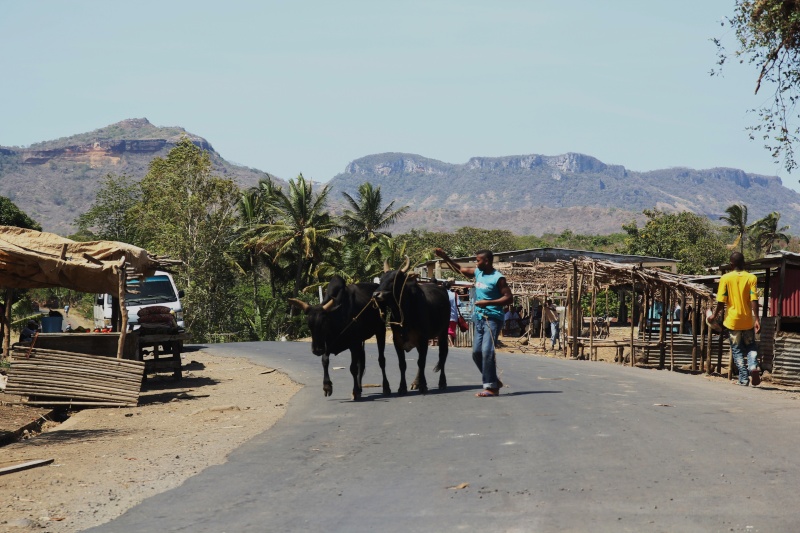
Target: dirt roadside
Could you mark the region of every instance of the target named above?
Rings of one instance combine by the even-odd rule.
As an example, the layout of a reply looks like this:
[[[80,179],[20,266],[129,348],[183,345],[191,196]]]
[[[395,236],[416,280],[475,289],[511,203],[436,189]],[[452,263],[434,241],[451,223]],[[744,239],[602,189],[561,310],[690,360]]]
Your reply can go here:
[[[38,459],[54,459],[52,464],[0,476],[0,531],[44,531],[58,533],[80,531],[113,519],[144,499],[180,485],[184,480],[210,466],[225,462],[228,453],[249,439],[269,428],[284,414],[289,400],[302,387],[280,372],[255,365],[246,359],[222,357],[198,351],[184,354],[184,379],[175,382],[169,374],[151,377],[143,390],[137,408],[101,408],[80,410],[63,423],[46,422],[41,433],[0,448],[0,468]],[[19,422],[39,416],[29,408],[22,413],[4,405],[0,410],[0,430],[20,427]],[[0,405],[10,400],[0,393]]]

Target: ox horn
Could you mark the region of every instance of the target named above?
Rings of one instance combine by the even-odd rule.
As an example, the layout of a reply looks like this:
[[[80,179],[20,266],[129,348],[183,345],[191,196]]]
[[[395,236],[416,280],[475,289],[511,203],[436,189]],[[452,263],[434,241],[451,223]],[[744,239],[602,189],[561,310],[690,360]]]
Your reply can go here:
[[[400,272],[406,273],[408,271],[410,264],[410,260],[409,256],[406,255],[404,265],[400,268]]]
[[[335,300],[331,299],[322,306],[323,311],[327,312],[329,311],[333,308],[334,304],[334,301]]]
[[[389,260],[385,259],[384,264],[384,271],[385,273],[390,271],[391,270],[389,266],[388,261]]]
[[[305,302],[301,300],[294,298],[293,298],[288,299],[288,300],[290,304],[300,309],[305,313],[309,313],[310,306]]]

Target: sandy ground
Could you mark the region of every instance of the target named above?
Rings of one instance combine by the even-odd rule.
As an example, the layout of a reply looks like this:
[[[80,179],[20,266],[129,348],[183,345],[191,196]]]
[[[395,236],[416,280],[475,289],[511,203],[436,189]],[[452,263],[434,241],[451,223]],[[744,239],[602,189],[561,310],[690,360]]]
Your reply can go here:
[[[107,522],[144,499],[180,485],[184,480],[210,466],[224,462],[228,453],[244,442],[272,426],[285,412],[288,401],[301,388],[285,375],[242,359],[215,356],[206,352],[189,352],[184,355],[184,380],[176,381],[168,374],[151,377],[143,389],[138,408],[87,408],[74,413],[63,423],[46,422],[40,434],[32,433],[29,438],[0,447],[0,468],[38,459],[54,459],[52,464],[0,476],[0,531],[20,531],[74,532]],[[6,405],[0,411],[0,420],[4,415],[37,418],[39,411],[19,413]],[[0,393],[0,404],[11,400]],[[6,426],[17,422],[6,419]]]

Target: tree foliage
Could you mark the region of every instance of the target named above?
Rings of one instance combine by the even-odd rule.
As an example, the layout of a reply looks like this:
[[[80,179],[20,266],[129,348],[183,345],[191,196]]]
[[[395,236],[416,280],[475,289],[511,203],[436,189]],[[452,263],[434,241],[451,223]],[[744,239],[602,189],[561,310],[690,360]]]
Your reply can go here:
[[[433,257],[433,249],[441,247],[452,257],[464,257],[474,255],[477,250],[488,249],[494,251],[505,251],[515,249],[517,242],[516,236],[510,230],[489,230],[471,227],[463,227],[453,232],[433,232],[425,230],[413,230],[396,238],[400,241],[406,243],[408,250],[408,254],[412,259],[412,263],[424,261]]]
[[[739,246],[741,252],[743,253],[745,249],[745,245],[750,227],[748,224],[748,209],[746,205],[742,204],[734,204],[725,209],[727,215],[719,216],[720,220],[724,221],[728,226],[728,231],[732,233],[736,238],[732,247]]]
[[[236,209],[239,190],[231,180],[212,176],[209,154],[184,137],[164,158],[156,158],[151,163],[148,173],[141,182],[142,200],[134,209],[141,244],[153,253],[167,255],[181,260],[184,266],[178,272],[179,283],[186,288],[186,323],[195,340],[204,340],[211,334],[236,331],[238,325],[232,321],[239,303],[232,293],[238,279],[229,251],[234,238],[233,228],[236,220]]]
[[[617,233],[606,235],[591,235],[577,234],[570,230],[565,230],[559,234],[545,234],[540,237],[536,236],[523,236],[517,237],[517,243],[515,247],[518,249],[541,248],[551,247],[593,251],[614,252],[624,245],[624,241],[626,237],[626,233]]]
[[[689,212],[668,213],[658,210],[644,210],[648,220],[640,229],[635,222],[622,226],[628,235],[626,242],[626,253],[681,260],[678,266],[679,273],[690,274],[702,274],[705,268],[724,264],[727,260],[728,253],[718,228],[713,226],[708,219]]]
[[[341,217],[341,225],[348,236],[367,244],[373,243],[380,237],[390,237],[391,233],[384,231],[404,213],[409,210],[409,206],[404,206],[394,210],[394,200],[384,207],[380,187],[374,188],[371,183],[365,182],[358,187],[358,192],[355,198],[345,192],[342,193],[350,208],[346,209]]]
[[[0,196],[0,225],[12,226],[41,231],[41,225],[32,219],[25,213],[18,208],[9,198]]]
[[[782,157],[786,170],[790,172],[797,167],[793,148],[800,139],[800,129],[794,121],[797,117],[793,116],[795,106],[798,102],[800,81],[800,3],[795,0],[736,0],[734,14],[723,23],[734,30],[737,46],[732,57],[756,67],[758,74],[755,84],[755,94],[759,92],[762,86],[768,86],[773,91],[768,104],[753,110],[759,118],[759,122],[749,128],[751,138],[761,137],[767,148],[777,160]],[[720,39],[713,39],[718,49],[718,64],[720,68],[727,60],[729,55]]]
[[[754,236],[753,240],[759,255],[765,255],[771,253],[776,243],[785,242],[787,247],[791,239],[786,232],[789,230],[789,226],[780,226],[780,213],[776,212],[772,212],[754,223],[751,227]]]
[[[133,217],[134,209],[141,200],[141,190],[138,183],[126,175],[107,174],[101,181],[100,186],[96,194],[94,203],[89,210],[79,216],[76,220],[79,235],[90,236],[100,240],[108,240],[135,244],[137,236],[137,225]]]
[[[327,209],[327,198],[329,190],[326,186],[318,193],[314,193],[313,182],[305,179],[301,173],[296,179],[290,180],[288,193],[279,188],[273,188],[264,200],[268,204],[266,208],[272,217],[268,222],[253,225],[245,235],[249,246],[271,255],[273,264],[281,260],[288,260],[293,266],[294,275],[292,296],[296,297],[301,289],[308,285],[316,266],[323,261],[325,253],[332,251],[339,242],[334,235],[339,227],[331,213]]]

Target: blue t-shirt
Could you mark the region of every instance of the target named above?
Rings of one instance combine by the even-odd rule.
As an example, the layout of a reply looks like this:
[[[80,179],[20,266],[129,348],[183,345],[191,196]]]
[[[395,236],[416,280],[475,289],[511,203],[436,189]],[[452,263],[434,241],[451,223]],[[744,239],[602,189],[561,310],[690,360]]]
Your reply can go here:
[[[475,271],[475,301],[484,300],[495,300],[501,298],[502,294],[497,285],[500,279],[505,277],[497,270],[493,270],[491,274],[486,274],[477,268]],[[503,308],[499,305],[491,305],[484,307],[475,307],[475,316],[480,319],[487,318],[497,321],[503,322],[504,318]]]

